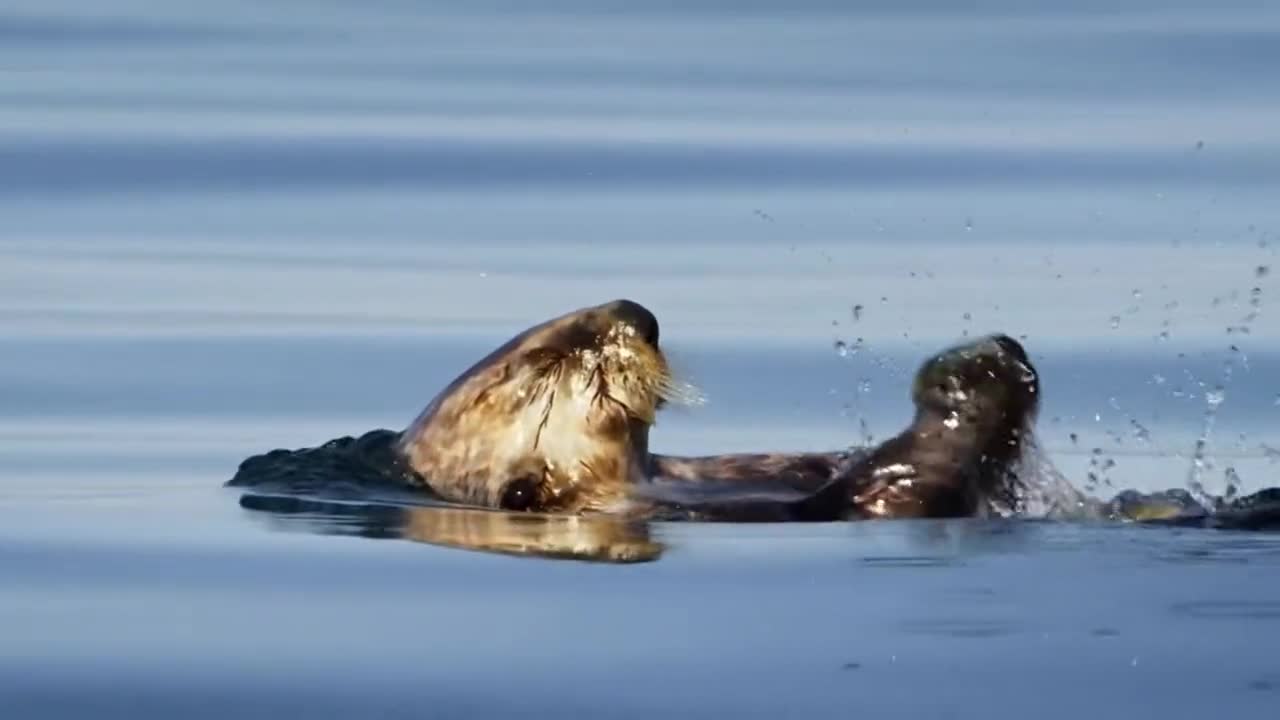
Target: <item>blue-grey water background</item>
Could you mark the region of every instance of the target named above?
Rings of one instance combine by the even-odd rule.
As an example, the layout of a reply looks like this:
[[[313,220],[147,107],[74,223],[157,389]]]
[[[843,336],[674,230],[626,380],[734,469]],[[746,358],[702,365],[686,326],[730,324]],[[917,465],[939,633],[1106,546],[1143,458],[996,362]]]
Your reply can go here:
[[[245,455],[408,423],[434,392],[480,355],[527,325],[576,307],[628,296],[655,310],[675,365],[709,397],[707,406],[665,414],[652,441],[663,452],[830,448],[890,435],[908,419],[907,380],[923,355],[964,336],[998,330],[1023,337],[1046,383],[1039,433],[1048,457],[1074,482],[1099,492],[1185,486],[1197,437],[1208,438],[1198,476],[1211,491],[1280,485],[1280,323],[1280,204],[1280,7],[1268,3],[1117,2],[578,2],[64,2],[5,1],[0,16],[0,717],[834,716],[910,717],[1255,716],[1274,707],[1279,689],[1280,541],[1261,535],[1041,524],[883,523],[857,525],[654,527],[671,549],[657,562],[622,567],[498,556],[409,543],[283,531],[240,509],[222,485]]]

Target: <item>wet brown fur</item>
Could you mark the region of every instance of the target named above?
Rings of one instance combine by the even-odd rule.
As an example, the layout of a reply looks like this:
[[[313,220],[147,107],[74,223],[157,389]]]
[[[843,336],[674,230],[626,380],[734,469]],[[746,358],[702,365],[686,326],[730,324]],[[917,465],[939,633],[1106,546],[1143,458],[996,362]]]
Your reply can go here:
[[[657,348],[657,321],[647,309],[630,301],[620,300],[569,313],[526,330],[471,367],[441,392],[403,434],[399,447],[414,471],[424,477],[437,494],[459,503],[511,509],[573,512],[608,509],[626,498],[629,486],[644,479],[648,461],[648,430],[661,403],[664,384],[669,377],[666,361]]]
[[[1040,390],[1038,375],[1019,343],[1004,335],[994,335],[948,349],[927,360],[915,375],[912,397],[916,410],[912,425],[875,449],[850,470],[851,508],[862,517],[961,517],[995,511],[1017,511],[1022,487],[1015,466],[1038,410]]]

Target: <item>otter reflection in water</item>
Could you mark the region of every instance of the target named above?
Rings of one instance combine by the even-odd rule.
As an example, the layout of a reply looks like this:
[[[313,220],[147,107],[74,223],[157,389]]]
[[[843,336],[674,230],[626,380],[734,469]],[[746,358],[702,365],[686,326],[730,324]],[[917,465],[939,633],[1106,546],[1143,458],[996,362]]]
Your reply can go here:
[[[399,539],[439,546],[499,554],[622,564],[655,561],[666,548],[651,538],[647,523],[604,514],[586,515],[557,515],[507,512],[482,509],[410,503],[381,502],[374,500],[353,502],[311,497],[248,494],[240,499],[242,508],[265,512],[275,525],[300,525],[317,534]]]
[[[228,485],[295,494],[374,484],[412,488],[461,506],[564,515],[606,514],[629,518],[748,521],[822,521],[876,518],[962,517],[1018,514],[1028,485],[1017,463],[1029,439],[1039,406],[1040,380],[1022,345],[1004,334],[985,337],[944,350],[922,364],[911,387],[915,413],[910,426],[879,446],[826,452],[739,454],[681,457],[650,453],[649,431],[664,404],[696,401],[696,391],[674,379],[660,346],[658,319],[635,301],[620,300],[567,313],[522,332],[457,377],[401,432],[383,430],[301,451],[279,450],[246,460]]]

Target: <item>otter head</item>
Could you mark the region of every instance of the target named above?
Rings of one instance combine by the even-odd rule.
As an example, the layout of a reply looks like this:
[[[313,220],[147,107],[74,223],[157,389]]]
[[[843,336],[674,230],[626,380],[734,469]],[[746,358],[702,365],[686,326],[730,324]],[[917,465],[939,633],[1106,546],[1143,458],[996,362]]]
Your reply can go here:
[[[478,362],[445,388],[402,435],[400,448],[412,466],[438,494],[452,501],[511,510],[572,512],[605,508],[624,498],[629,485],[643,476],[648,464],[648,431],[664,401],[690,398],[673,379],[659,344],[658,319],[640,303],[619,300],[565,314],[524,331]]]
[[[912,399],[919,411],[942,414],[983,428],[1024,427],[1034,421],[1038,408],[1040,391],[1038,374],[1020,343],[1007,335],[995,334],[946,349],[924,362],[915,377],[912,390]]]
[[[912,394],[916,409],[915,427],[920,437],[928,437],[936,452],[945,454],[955,466],[965,468],[977,496],[1005,507],[1017,508],[1023,487],[1015,468],[1038,412],[1040,389],[1038,374],[1020,343],[1007,335],[995,334],[944,350],[923,363],[914,380]]]

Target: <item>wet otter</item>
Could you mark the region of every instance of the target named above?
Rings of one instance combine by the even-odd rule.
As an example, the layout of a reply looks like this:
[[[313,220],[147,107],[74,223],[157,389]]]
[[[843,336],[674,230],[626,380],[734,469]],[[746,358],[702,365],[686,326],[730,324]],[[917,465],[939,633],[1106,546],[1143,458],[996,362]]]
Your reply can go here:
[[[441,392],[403,433],[397,447],[414,471],[438,495],[457,502],[513,510],[576,512],[611,509],[627,497],[629,487],[644,480],[648,468],[648,429],[664,401],[680,396],[658,344],[658,320],[645,307],[625,299],[566,314],[528,329],[480,360]]]
[[[770,502],[776,519],[806,520],[926,517],[941,518],[1015,512],[1020,506],[1021,481],[1014,467],[1039,408],[1039,377],[1021,345],[1007,335],[996,334],[944,350],[925,361],[915,375],[911,395],[916,411],[910,426],[874,449],[858,448],[839,452],[726,455],[691,458],[651,455],[650,480],[637,490],[658,499],[652,511],[661,513],[665,505],[683,505],[696,517],[712,519],[719,513],[731,518],[748,510],[768,518]],[[716,501],[709,491],[737,493],[749,487],[767,496],[754,502]],[[651,492],[653,486],[662,486],[666,493]]]
[[[660,348],[658,320],[646,307],[626,299],[563,314],[522,332],[462,373],[400,434],[377,430],[392,447],[366,442],[379,455],[377,479],[419,487],[451,502],[479,507],[549,513],[607,512],[649,518],[760,521],[834,520],[879,517],[962,517],[1017,506],[1018,478],[1011,466],[1038,408],[1039,380],[1020,344],[1005,335],[990,336],[943,351],[922,364],[911,394],[917,410],[911,426],[879,447],[826,452],[680,457],[649,453],[648,432],[663,404],[696,400],[696,392],[675,380]],[[289,454],[278,451],[246,461],[229,485],[256,485],[272,476]]]

